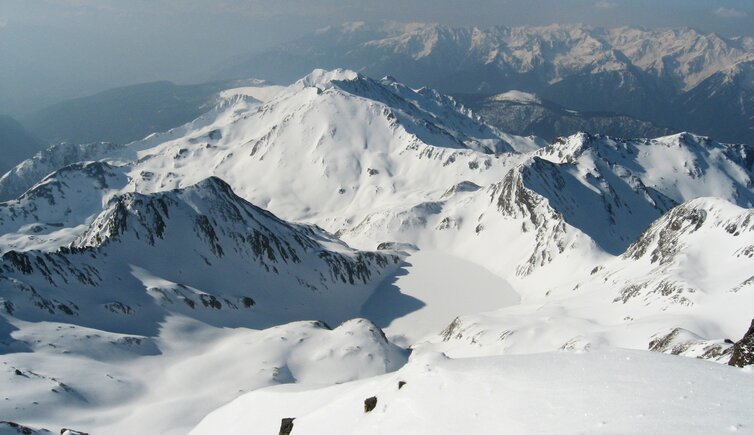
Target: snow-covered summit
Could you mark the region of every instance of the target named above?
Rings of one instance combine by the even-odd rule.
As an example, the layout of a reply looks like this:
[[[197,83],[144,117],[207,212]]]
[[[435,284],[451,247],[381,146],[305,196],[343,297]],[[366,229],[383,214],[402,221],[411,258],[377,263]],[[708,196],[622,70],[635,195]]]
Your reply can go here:
[[[577,164],[582,172],[594,170],[602,165],[633,184],[639,182],[678,203],[700,196],[717,196],[747,207],[754,205],[754,193],[750,190],[754,182],[754,148],[747,145],[722,144],[706,137],[684,132],[669,136],[652,139],[621,139],[583,133],[560,139],[536,152],[538,156],[559,163]]]
[[[364,77],[354,71],[345,69],[323,70],[325,69],[316,69],[309,74],[295,82],[293,86],[300,87],[325,87],[337,81],[352,81],[360,79],[364,79]]]
[[[61,168],[75,163],[102,159],[111,155],[121,149],[122,145],[107,143],[75,144],[60,143],[41,151],[33,157],[22,162],[5,174],[0,179],[0,201],[5,201],[16,198],[47,175]]]
[[[10,250],[24,251],[34,249],[48,251],[52,251],[71,242],[86,229],[86,225],[102,210],[103,204],[110,196],[115,195],[128,184],[128,179],[122,167],[113,166],[104,161],[74,163],[48,175],[16,199],[0,203],[0,254]]]
[[[222,325],[267,325],[309,317],[336,323],[353,316],[385,274],[397,267],[401,257],[388,252],[375,253],[355,251],[330,235],[314,227],[289,224],[237,197],[226,183],[216,178],[209,179],[180,190],[149,194],[129,193],[115,196],[77,239],[53,252],[27,251],[7,251],[0,262],[0,290],[4,295],[6,314],[20,319],[65,321],[114,332],[128,332],[148,335],[156,333],[157,322],[170,311]]]

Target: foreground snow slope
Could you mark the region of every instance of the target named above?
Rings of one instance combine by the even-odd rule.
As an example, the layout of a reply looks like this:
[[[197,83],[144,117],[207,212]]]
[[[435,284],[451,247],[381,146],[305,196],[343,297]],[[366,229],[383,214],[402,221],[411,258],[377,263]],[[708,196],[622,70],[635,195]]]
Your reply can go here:
[[[319,387],[378,375],[401,368],[407,358],[407,352],[387,342],[379,329],[365,319],[350,320],[332,330],[322,322],[296,322],[263,330],[240,328],[215,328],[180,315],[167,317],[162,325],[159,337],[114,334],[64,323],[44,322],[27,323],[14,320],[14,338],[31,346],[27,351],[5,354],[0,365],[0,414],[2,418],[58,433],[62,426],[93,433],[112,434],[185,434],[209,412],[245,392],[282,383],[299,383]]]
[[[283,418],[294,418],[292,434],[410,434],[511,433],[718,433],[754,430],[754,416],[750,411],[750,398],[754,392],[754,377],[751,372],[694,360],[636,351],[611,350],[584,354],[548,353],[520,356],[450,359],[438,353],[414,353],[407,365],[397,372],[375,378],[319,389],[295,386],[283,386],[260,390],[245,395],[207,416],[190,434],[247,434],[250,428],[259,433],[276,433]],[[376,406],[370,413],[365,413],[364,400],[376,396]]]

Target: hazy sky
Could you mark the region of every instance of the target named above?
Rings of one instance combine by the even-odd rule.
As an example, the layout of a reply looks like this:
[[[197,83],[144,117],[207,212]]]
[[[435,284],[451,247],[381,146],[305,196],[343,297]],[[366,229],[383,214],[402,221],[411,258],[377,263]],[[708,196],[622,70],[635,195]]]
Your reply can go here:
[[[300,37],[317,28],[352,20],[378,20],[417,21],[479,26],[566,23],[582,23],[601,26],[640,25],[648,27],[665,26],[687,26],[728,35],[754,35],[754,0],[380,0],[0,0],[0,111],[15,115],[61,99],[90,94],[110,87],[163,79],[186,83],[204,80],[221,62],[237,55],[266,49],[282,42]]]

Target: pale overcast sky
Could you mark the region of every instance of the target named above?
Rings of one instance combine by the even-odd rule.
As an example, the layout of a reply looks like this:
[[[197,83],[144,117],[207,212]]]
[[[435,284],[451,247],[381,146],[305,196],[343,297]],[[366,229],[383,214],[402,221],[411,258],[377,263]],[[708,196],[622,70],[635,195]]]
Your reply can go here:
[[[265,49],[285,41],[297,38],[319,27],[354,20],[386,20],[433,22],[469,26],[582,23],[600,26],[639,25],[647,27],[688,26],[729,36],[754,34],[754,0],[381,0],[0,0],[0,112],[16,113],[61,99],[88,94],[115,86],[164,79],[180,82],[199,81],[221,62],[233,56]]]

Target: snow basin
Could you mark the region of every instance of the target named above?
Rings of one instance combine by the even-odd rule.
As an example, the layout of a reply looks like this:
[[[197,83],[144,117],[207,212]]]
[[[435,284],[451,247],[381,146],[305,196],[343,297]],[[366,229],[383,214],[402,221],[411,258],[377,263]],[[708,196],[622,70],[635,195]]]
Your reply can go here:
[[[390,340],[401,346],[408,346],[416,343],[429,334],[437,333],[446,327],[458,316],[493,310],[520,303],[520,297],[509,283],[481,266],[452,255],[437,251],[417,251],[405,260],[405,265],[383,282],[362,308],[361,316],[366,317],[382,328]]]

